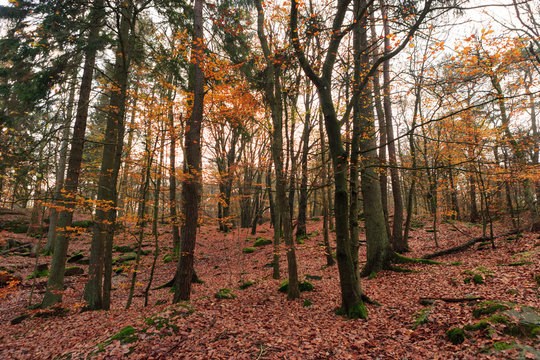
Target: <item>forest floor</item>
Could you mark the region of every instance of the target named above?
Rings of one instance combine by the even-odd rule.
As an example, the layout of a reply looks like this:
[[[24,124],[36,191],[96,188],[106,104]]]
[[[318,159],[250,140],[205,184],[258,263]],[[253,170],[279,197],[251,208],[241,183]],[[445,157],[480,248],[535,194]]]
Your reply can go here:
[[[86,273],[67,277],[62,310],[55,313],[26,309],[33,280],[27,279],[33,270],[36,258],[0,252],[0,269],[21,277],[22,281],[16,286],[0,288],[0,359],[305,359],[537,359],[539,343],[538,326],[531,337],[505,321],[514,321],[524,314],[536,321],[539,317],[533,309],[539,310],[540,254],[540,235],[531,233],[496,238],[495,249],[478,243],[467,250],[437,258],[440,264],[412,264],[398,265],[414,272],[381,271],[374,278],[361,280],[364,292],[381,305],[368,305],[368,320],[350,320],[334,313],[341,303],[337,267],[327,267],[322,242],[322,221],[309,221],[308,230],[312,235],[296,248],[300,278],[307,278],[314,286],[313,291],[302,292],[300,299],[288,300],[286,294],[277,291],[282,280],[271,279],[272,245],[257,247],[253,253],[243,253],[242,249],[252,246],[255,237],[272,238],[272,229],[264,224],[253,237],[246,228],[226,234],[218,232],[214,226],[204,226],[200,229],[196,251],[195,269],[203,284],[193,284],[192,302],[172,305],[170,289],[151,290],[148,307],[144,307],[144,293],[153,257],[151,252],[142,257],[142,267],[138,273],[134,301],[129,310],[125,308],[133,267],[128,263],[114,268],[120,273],[113,276],[112,306],[110,311],[81,311],[87,266],[80,265]],[[439,248],[435,247],[429,223],[418,219],[409,241],[412,250],[406,255],[414,258],[463,243],[481,234],[481,226],[460,222],[441,224],[438,234]],[[177,265],[167,255],[171,246],[171,233],[163,226],[159,237],[160,251],[152,288],[167,282],[174,274]],[[72,240],[68,253],[89,253],[90,233],[84,232]],[[487,300],[501,302],[496,317],[485,315],[476,320],[472,311],[483,306]],[[476,328],[464,331],[463,343],[452,344],[446,333],[450,328],[479,324]],[[36,243],[36,239],[4,230],[0,234],[0,243],[11,239]],[[43,296],[47,278],[43,277],[36,280],[33,302],[39,302]],[[134,230],[121,233],[116,240],[117,245],[135,245]],[[236,297],[232,299],[218,299],[214,296],[221,288],[229,288]],[[153,236],[147,235],[144,250],[153,250]],[[24,312],[30,316],[17,324],[11,324],[12,320]],[[282,253],[281,262],[282,277],[286,277],[286,261]],[[51,256],[39,256],[39,264],[50,264]],[[495,229],[496,234],[506,233],[509,229],[499,224]],[[440,298],[427,305],[420,304],[421,298]],[[244,290],[238,287],[247,280],[255,283]],[[365,258],[366,246],[361,246],[360,260]],[[448,298],[466,300],[458,302],[446,302]],[[116,250],[114,257],[123,255]]]

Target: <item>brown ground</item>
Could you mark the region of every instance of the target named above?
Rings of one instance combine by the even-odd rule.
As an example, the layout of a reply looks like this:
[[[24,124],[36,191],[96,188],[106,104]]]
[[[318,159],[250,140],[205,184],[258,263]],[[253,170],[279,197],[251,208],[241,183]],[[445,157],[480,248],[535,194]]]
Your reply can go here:
[[[322,246],[321,221],[310,221],[308,231],[318,233],[297,248],[299,275],[321,275],[323,280],[310,280],[315,287],[314,292],[304,292],[298,300],[287,300],[286,295],[277,291],[280,281],[271,279],[271,269],[263,266],[271,261],[272,246],[261,247],[251,254],[242,254],[241,249],[254,243],[246,228],[226,234],[218,233],[214,227],[201,227],[197,248],[196,270],[204,284],[194,284],[191,305],[171,306],[172,294],[166,289],[151,291],[149,307],[144,307],[142,294],[147,282],[152,255],[143,256],[143,268],[139,274],[134,302],[128,311],[125,307],[131,273],[115,276],[111,311],[80,312],[86,274],[67,278],[63,302],[68,314],[49,317],[31,317],[14,326],[9,321],[25,311],[33,280],[25,280],[15,289],[0,288],[0,359],[87,359],[102,344],[103,351],[93,354],[96,359],[382,359],[439,359],[536,358],[531,349],[539,345],[538,338],[512,337],[503,333],[503,325],[493,325],[494,331],[484,330],[470,333],[463,344],[453,346],[444,334],[449,328],[474,323],[471,303],[451,303],[435,301],[427,322],[413,330],[413,314],[426,307],[418,302],[421,297],[462,297],[473,295],[490,300],[508,301],[521,306],[539,307],[539,286],[533,276],[540,274],[540,242],[538,234],[528,233],[515,239],[503,237],[496,240],[497,249],[477,250],[477,245],[464,252],[438,258],[440,265],[404,264],[416,273],[381,272],[373,279],[361,281],[365,293],[382,306],[368,305],[369,318],[365,320],[349,320],[333,313],[340,303],[337,267],[326,268]],[[440,249],[459,244],[481,234],[478,226],[458,223],[441,225],[439,236]],[[431,233],[421,228],[413,231],[410,243],[412,250],[407,256],[416,257],[436,251]],[[1,265],[26,279],[33,269],[35,258],[5,255],[0,257]],[[171,279],[177,265],[173,262],[163,263],[164,250],[160,255],[153,284],[160,285]],[[136,342],[123,344],[118,340],[106,341],[126,326],[133,326],[137,336]],[[72,240],[69,253],[80,250],[89,255],[89,234],[85,233]],[[479,353],[500,341],[515,342],[522,347],[501,352]],[[485,277],[485,284],[464,284],[465,270],[477,271]],[[213,295],[221,288],[230,288],[237,297],[232,300],[218,300]],[[42,298],[47,278],[37,280],[34,303]],[[170,246],[171,236],[163,226],[160,241],[162,247]],[[116,240],[118,244],[134,244],[134,235],[122,234]],[[0,240],[15,237],[28,242],[27,236],[1,232]],[[272,230],[263,225],[256,236],[272,237]],[[245,280],[255,281],[254,285],[243,291],[237,286]],[[502,266],[520,260],[531,263],[519,266]],[[286,262],[282,255],[282,276],[286,275]],[[39,263],[50,263],[50,256],[39,258]],[[148,236],[146,249],[151,249],[152,239]],[[505,233],[507,229],[499,228],[496,233]],[[152,324],[147,319],[157,314]],[[365,246],[359,256],[365,258]],[[302,306],[307,299],[313,305]]]

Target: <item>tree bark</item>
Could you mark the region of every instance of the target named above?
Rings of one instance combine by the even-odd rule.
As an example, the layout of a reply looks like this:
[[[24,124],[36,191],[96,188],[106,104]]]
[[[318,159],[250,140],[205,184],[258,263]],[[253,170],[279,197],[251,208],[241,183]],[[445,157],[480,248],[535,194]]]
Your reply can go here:
[[[103,308],[103,277],[106,257],[111,256],[108,251],[112,252],[112,242],[114,235],[116,219],[117,191],[117,182],[123,145],[124,124],[130,63],[130,47],[131,41],[130,24],[136,20],[132,17],[133,3],[127,3],[120,8],[121,16],[116,53],[115,65],[111,76],[115,89],[110,94],[110,102],[105,133],[101,167],[98,183],[97,205],[90,254],[88,281],[85,287],[84,296],[88,310],[94,310]],[[107,241],[111,242],[108,247]]]
[[[178,263],[173,303],[190,299],[191,291],[191,280],[193,275],[194,255],[197,233],[202,176],[201,171],[201,133],[203,116],[204,94],[203,56],[205,49],[203,27],[203,0],[194,0],[194,19],[193,23],[194,29],[192,44],[193,81],[192,85],[193,93],[192,112],[185,129],[185,150],[186,178],[182,185],[182,198],[185,220],[181,228],[181,249]]]
[[[95,0],[90,14],[90,28],[87,42],[91,45],[86,48],[85,58],[74,127],[68,163],[66,178],[63,188],[63,194],[58,203],[62,209],[58,217],[58,228],[46,291],[41,306],[47,307],[62,301],[62,295],[64,284],[64,273],[70,234],[66,228],[71,225],[76,202],[75,197],[77,192],[81,167],[91,89],[97,50],[97,41],[102,25],[104,15],[103,6],[104,0]]]

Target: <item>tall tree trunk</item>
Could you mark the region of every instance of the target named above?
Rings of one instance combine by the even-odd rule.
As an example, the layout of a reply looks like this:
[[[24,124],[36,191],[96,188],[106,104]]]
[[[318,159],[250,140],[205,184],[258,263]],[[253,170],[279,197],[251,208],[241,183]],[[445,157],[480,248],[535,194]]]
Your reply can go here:
[[[107,115],[107,121],[100,174],[98,184],[97,205],[90,254],[90,259],[88,279],[84,293],[87,309],[94,310],[103,308],[103,284],[102,280],[104,272],[105,260],[108,255],[108,247],[112,253],[112,243],[108,246],[106,245],[108,237],[112,242],[116,221],[117,189],[117,182],[123,145],[124,123],[130,62],[130,23],[136,20],[132,17],[133,3],[127,3],[120,8],[121,16],[116,54],[115,64],[111,78],[113,82],[115,90],[111,91],[110,98],[110,110]]]
[[[191,282],[193,275],[194,255],[199,215],[199,208],[202,184],[201,163],[201,132],[203,116],[204,86],[203,61],[202,57],[205,50],[203,27],[203,0],[194,0],[194,31],[192,43],[192,61],[193,81],[192,85],[193,93],[192,111],[185,132],[185,160],[187,177],[182,184],[182,198],[185,220],[181,228],[181,247],[176,276],[175,289],[173,303],[190,299],[191,291]]]
[[[172,229],[173,249],[173,254],[177,257],[179,253],[180,245],[179,222],[177,211],[176,176],[176,141],[178,136],[174,122],[174,117],[172,100],[172,96],[169,97],[170,104],[168,117],[169,119],[169,132],[170,136],[169,159],[169,201],[170,220]]]
[[[321,146],[322,182],[324,186],[322,190],[323,212],[323,236],[325,252],[327,262],[327,266],[333,266],[335,262],[330,244],[329,237],[329,219],[330,215],[329,206],[331,194],[330,190],[325,190],[330,188],[327,168],[326,149],[324,135],[323,121],[323,117],[322,112],[319,112],[319,130]]]
[[[378,122],[379,132],[379,151],[378,156],[381,166],[383,166],[380,170],[379,179],[381,190],[381,198],[388,236],[390,237],[391,233],[388,220],[388,189],[387,168],[385,167],[387,163],[386,157],[387,141],[387,137],[385,116],[383,106],[381,99],[380,72],[377,70],[374,74],[372,80],[373,84],[374,102]],[[378,40],[375,28],[375,19],[374,12],[370,11],[370,25],[373,48],[373,58],[377,59],[379,56],[379,50],[377,44]]]
[[[390,89],[390,62],[387,60],[383,62],[383,101],[385,120],[388,149],[390,172],[392,187],[392,192],[394,203],[394,212],[392,234],[392,244],[395,251],[402,253],[408,251],[408,243],[407,239],[403,237],[403,204],[400,180],[397,165],[397,161],[393,129],[393,124],[391,98]],[[390,31],[388,22],[387,5],[384,4],[385,0],[381,0],[381,4],[384,32],[384,43],[385,53],[389,52],[391,48],[390,41]]]
[[[304,71],[317,88],[320,103],[324,118],[334,173],[334,198],[335,230],[337,245],[336,251],[341,291],[341,307],[344,313],[354,317],[366,317],[367,313],[363,304],[361,287],[358,273],[351,250],[352,246],[349,234],[349,207],[347,181],[348,157],[341,136],[341,128],[333,102],[331,82],[333,69],[336,60],[337,52],[341,40],[340,32],[348,5],[351,1],[338,1],[337,12],[332,25],[332,36],[322,68],[322,76],[316,74],[306,58],[299,41],[298,26],[298,0],[292,0],[290,10],[290,26],[291,30],[290,37],[297,57]],[[359,6],[366,6],[363,1]],[[380,187],[379,189],[379,202],[380,200]]]
[[[64,123],[64,128],[62,132],[62,140],[60,148],[56,178],[55,191],[54,189],[53,201],[56,203],[61,196],[61,190],[63,186],[65,177],[66,165],[68,150],[69,138],[75,99],[75,93],[77,82],[77,74],[78,66],[73,75],[70,86],[67,107],[67,111]],[[58,208],[55,206],[51,208],[49,220],[49,226],[47,240],[44,250],[47,254],[53,251],[57,233]]]
[[[368,275],[388,267],[391,259],[390,245],[386,228],[386,220],[384,215],[379,178],[375,169],[378,164],[376,132],[374,122],[373,106],[371,100],[371,89],[368,83],[362,90],[355,105],[354,113],[360,129],[359,150],[363,157],[363,165],[361,169],[361,186],[365,224],[367,251],[367,261],[363,270],[363,275]],[[367,15],[355,31],[357,38],[355,42],[357,42],[358,52],[356,64],[356,82],[360,84],[362,75],[369,69],[369,57],[367,51],[369,47],[367,38],[366,27]],[[367,5],[365,0],[354,0],[358,9]]]
[[[308,92],[305,96],[305,110],[304,125],[302,134],[301,173],[301,177],[300,190],[298,204],[298,214],[296,236],[297,238],[306,235],[307,208],[308,196],[308,162],[309,140],[311,129],[311,94],[309,89]],[[309,87],[309,83],[305,85]]]
[[[267,70],[267,75],[265,83],[265,100],[270,105],[273,129],[271,147],[276,176],[276,214],[280,214],[286,251],[289,279],[288,296],[291,300],[300,296],[299,288],[295,249],[292,231],[292,223],[290,214],[289,204],[286,193],[287,187],[287,180],[284,172],[283,157],[283,107],[282,90],[278,72],[281,64],[276,64],[273,59],[264,32],[264,14],[261,0],[256,0],[256,4],[258,12],[257,30],[259,39],[262,47],[266,62]],[[280,228],[275,226],[274,231],[279,233]],[[276,223],[280,217],[276,216]]]
[[[164,134],[162,131],[161,136],[160,152],[159,159],[158,167],[156,173],[156,177],[154,193],[153,215],[152,228],[152,235],[157,236],[158,234],[159,205],[159,196],[161,192],[162,174],[163,161],[164,151]]]
[[[147,131],[145,143],[145,151],[142,161],[143,165],[141,167],[141,182],[139,194],[139,200],[137,222],[139,229],[137,244],[137,254],[130,284],[127,302],[125,308],[129,310],[134,293],[137,274],[140,260],[142,245],[144,238],[144,233],[146,222],[145,213],[146,215],[146,206],[148,198],[148,193],[151,174],[151,169],[155,148],[151,149],[150,123],[146,123]]]
[[[91,89],[96,57],[98,37],[100,32],[104,15],[103,0],[95,0],[90,13],[90,28],[88,38],[89,45],[85,52],[85,58],[74,127],[68,163],[68,167],[62,195],[58,203],[63,209],[58,216],[58,229],[47,287],[41,306],[47,307],[62,301],[62,295],[64,284],[64,275],[70,232],[66,229],[72,224],[73,212],[76,204],[75,197],[77,192],[81,167]]]

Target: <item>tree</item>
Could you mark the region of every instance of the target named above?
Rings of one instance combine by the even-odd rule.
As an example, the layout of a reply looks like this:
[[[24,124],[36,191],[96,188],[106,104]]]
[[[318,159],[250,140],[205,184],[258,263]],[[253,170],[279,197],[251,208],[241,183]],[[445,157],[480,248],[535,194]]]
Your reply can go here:
[[[203,9],[203,0],[195,0],[194,5],[193,21],[192,58],[192,82],[190,87],[193,95],[191,114],[187,122],[185,132],[185,148],[186,178],[182,185],[182,199],[185,219],[181,229],[181,239],[180,253],[176,275],[175,290],[173,302],[178,302],[182,300],[189,300],[191,293],[191,281],[193,274],[194,251],[197,232],[201,186],[201,132],[203,116],[204,84],[203,64],[204,58]]]

